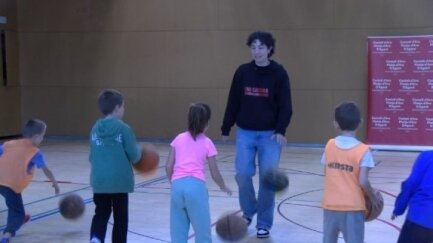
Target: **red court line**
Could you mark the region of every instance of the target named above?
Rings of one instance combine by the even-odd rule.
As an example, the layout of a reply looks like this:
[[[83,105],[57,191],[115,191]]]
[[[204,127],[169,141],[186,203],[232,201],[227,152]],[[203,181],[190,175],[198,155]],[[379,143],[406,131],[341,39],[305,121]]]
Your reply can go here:
[[[393,197],[396,198],[397,196],[393,194],[383,190],[378,190],[381,192],[385,194]]]
[[[57,183],[69,184],[73,183],[70,181],[65,181],[57,180]],[[50,180],[45,180],[42,182],[53,182]]]
[[[377,220],[390,226],[400,232],[401,230],[401,228],[385,220],[383,220],[378,218],[375,220]]]

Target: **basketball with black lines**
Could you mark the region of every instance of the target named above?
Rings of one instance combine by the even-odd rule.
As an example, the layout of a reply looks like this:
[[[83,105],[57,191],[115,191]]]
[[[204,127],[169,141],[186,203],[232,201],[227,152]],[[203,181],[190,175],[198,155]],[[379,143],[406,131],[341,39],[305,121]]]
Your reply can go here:
[[[66,219],[71,220],[75,220],[81,217],[83,214],[85,210],[85,205],[83,200],[80,195],[74,194],[69,194],[60,199],[59,204],[59,211],[62,216]]]
[[[376,196],[379,201],[379,205],[374,207],[373,206],[371,203],[371,199],[366,195],[365,196],[365,203],[366,207],[365,216],[365,221],[367,222],[375,220],[382,212],[384,207],[384,200],[379,190],[375,189],[373,189]]]
[[[237,241],[241,239],[246,236],[247,230],[247,223],[245,219],[238,215],[231,213],[227,214],[223,215],[225,216],[220,217],[216,223],[216,232],[219,237],[226,241]]]
[[[287,189],[289,185],[289,181],[288,177],[286,173],[280,170],[276,169],[272,170],[269,170],[265,172],[264,179],[264,186],[271,190],[276,191],[274,192],[279,192],[283,191]]]

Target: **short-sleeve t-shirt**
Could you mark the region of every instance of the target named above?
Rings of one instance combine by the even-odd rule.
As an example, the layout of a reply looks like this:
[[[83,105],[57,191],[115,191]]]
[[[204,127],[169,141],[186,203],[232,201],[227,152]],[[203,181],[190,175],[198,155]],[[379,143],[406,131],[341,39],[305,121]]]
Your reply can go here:
[[[27,170],[30,173],[34,166],[35,166],[40,169],[41,168],[45,167],[45,161],[43,156],[41,152],[39,150],[32,158],[28,165]],[[3,150],[3,145],[0,145],[0,157],[3,153],[4,149]]]
[[[181,178],[190,176],[195,177],[201,180],[205,181],[205,164],[208,158],[212,157],[217,155],[217,151],[215,146],[211,140],[206,135],[202,133],[197,136],[195,141],[188,131],[177,135],[175,139],[171,142],[171,146],[175,151],[175,161],[173,169],[172,181]]]
[[[360,143],[361,142],[357,139],[353,137],[345,136],[339,136],[335,137],[335,143],[338,148],[343,149],[349,149],[354,147]],[[373,168],[375,167],[375,163],[372,154],[370,150],[368,150],[365,154],[360,163],[360,167],[364,167]],[[323,153],[321,160],[321,164],[326,164],[326,160],[325,153]]]

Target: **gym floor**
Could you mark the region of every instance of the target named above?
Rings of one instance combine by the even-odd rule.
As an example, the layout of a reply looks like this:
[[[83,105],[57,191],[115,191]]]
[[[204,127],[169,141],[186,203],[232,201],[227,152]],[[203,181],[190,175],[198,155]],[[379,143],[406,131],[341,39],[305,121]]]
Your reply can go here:
[[[92,190],[89,184],[89,173],[90,169],[88,158],[89,149],[87,140],[76,140],[56,138],[50,138],[43,142],[41,148],[49,167],[60,182],[61,195],[55,196],[50,183],[46,179],[42,171],[38,170],[33,181],[23,194],[26,212],[32,215],[31,221],[23,226],[11,242],[32,242],[69,243],[89,242],[89,231],[94,209],[92,198]],[[286,172],[290,181],[289,189],[283,193],[277,194],[273,226],[270,239],[256,239],[255,218],[248,230],[248,234],[241,242],[271,242],[278,243],[291,242],[295,243],[314,242],[322,242],[322,210],[320,206],[323,189],[323,167],[319,161],[324,148],[303,147],[288,145],[283,150],[280,168]],[[136,191],[129,196],[129,225],[128,242],[170,242],[169,221],[170,184],[165,175],[164,167],[169,147],[168,143],[155,143],[161,155],[161,162],[158,171],[152,175],[143,176],[136,174]],[[390,218],[396,196],[399,192],[401,182],[409,175],[411,167],[418,153],[414,152],[373,151],[377,166],[369,173],[372,186],[382,191],[385,205],[382,213],[377,220],[366,223],[365,242],[372,243],[392,243],[396,241],[405,216],[400,217],[391,222]],[[219,190],[217,186],[211,179],[209,173],[207,180],[212,221],[215,222],[225,212],[239,212],[237,187],[234,178],[234,164],[235,148],[233,144],[217,144],[219,167],[226,182],[234,192],[232,196],[228,196]],[[85,200],[86,210],[82,217],[74,221],[66,220],[59,214],[58,203],[61,197],[70,193],[77,193]],[[0,230],[4,229],[6,223],[7,211],[4,201],[0,199]],[[112,219],[110,221],[105,242],[111,242]],[[214,223],[212,229],[213,242],[224,242],[216,235]],[[194,233],[191,228],[189,242],[194,242]],[[344,242],[342,238],[338,242]]]

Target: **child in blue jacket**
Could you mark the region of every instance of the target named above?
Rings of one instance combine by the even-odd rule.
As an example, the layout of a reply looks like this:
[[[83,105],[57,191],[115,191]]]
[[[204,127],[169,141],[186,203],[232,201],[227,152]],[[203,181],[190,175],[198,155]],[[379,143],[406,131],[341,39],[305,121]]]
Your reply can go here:
[[[396,200],[393,214],[391,218],[392,220],[404,213],[407,207],[409,207],[406,219],[399,236],[398,243],[433,243],[433,151],[425,151],[420,154],[414,163],[411,174],[401,185],[401,191]]]

